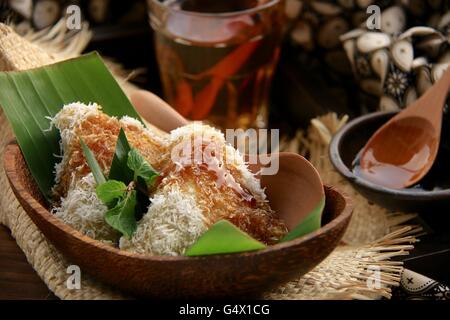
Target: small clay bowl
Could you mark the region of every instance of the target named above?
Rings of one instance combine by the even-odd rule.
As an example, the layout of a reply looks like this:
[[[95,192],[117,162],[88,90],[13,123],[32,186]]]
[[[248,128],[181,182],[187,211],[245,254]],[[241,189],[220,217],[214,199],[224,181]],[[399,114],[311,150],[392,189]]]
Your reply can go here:
[[[396,114],[396,112],[377,112],[356,118],[343,127],[333,138],[330,145],[330,155],[331,161],[340,174],[349,180],[358,191],[370,201],[388,209],[396,211],[411,212],[415,212],[436,211],[446,209],[450,206],[450,189],[436,190],[424,190],[415,188],[399,189],[391,189],[373,183],[361,177],[357,176],[353,173],[353,161],[369,139],[376,131],[380,127]],[[433,174],[442,180],[442,174]],[[439,151],[438,160],[440,157],[441,151]]]
[[[347,198],[333,188],[325,187],[326,205],[322,220],[322,226],[319,230],[297,239],[268,247],[264,250],[235,254],[195,257],[146,256],[119,250],[85,236],[67,225],[50,213],[29,171],[19,147],[15,144],[10,144],[5,151],[4,166],[13,191],[22,206],[32,220],[54,246],[72,263],[81,267],[82,271],[90,274],[104,282],[138,297],[157,298],[213,298],[228,297],[239,298],[260,297],[265,292],[295,278],[303,275],[312,269],[331,253],[339,243],[351,218],[352,209]],[[288,202],[297,195],[284,192]]]

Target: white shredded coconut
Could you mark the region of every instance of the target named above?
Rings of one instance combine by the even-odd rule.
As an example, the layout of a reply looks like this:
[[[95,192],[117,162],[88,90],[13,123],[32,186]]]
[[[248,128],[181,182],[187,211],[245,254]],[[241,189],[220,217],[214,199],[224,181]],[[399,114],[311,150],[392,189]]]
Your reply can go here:
[[[182,191],[177,183],[165,187],[157,192],[151,200],[151,204],[147,214],[142,219],[138,224],[138,228],[130,240],[123,236],[120,240],[120,248],[124,250],[145,254],[158,255],[182,255],[207,229],[202,210],[198,207],[194,189]]]
[[[80,180],[71,184],[66,197],[61,199],[61,205],[52,209],[53,214],[75,229],[88,236],[94,239],[114,243],[118,241],[118,233],[114,230],[105,222],[104,218],[107,208],[97,196],[95,191],[96,183],[92,174],[89,174]]]
[[[215,139],[220,142],[225,143],[225,139],[224,134],[220,131],[208,125],[204,125],[200,122],[194,122],[179,128],[175,129],[170,132],[170,141],[175,142],[182,138],[189,137],[193,135],[201,136],[207,139]]]
[[[145,128],[143,124],[138,120],[134,118],[127,116],[125,116],[120,119],[120,122],[125,125],[134,126],[142,130],[146,129]]]
[[[66,150],[75,136],[74,133],[74,128],[79,126],[88,116],[99,114],[101,108],[98,104],[92,103],[87,105],[80,102],[76,102],[64,106],[51,120],[51,126],[55,126],[60,132],[61,139],[60,144],[60,148],[63,160],[55,165],[55,181],[57,185],[60,181],[63,171],[70,159],[66,155],[64,151]]]
[[[55,117],[51,120],[51,124],[60,130],[63,146],[64,148],[73,139],[74,135],[73,131],[75,127],[79,126],[86,118],[90,116],[99,114],[101,107],[95,103],[87,105],[79,102],[75,102],[64,106],[61,111],[57,113]]]
[[[163,138],[164,137],[157,133],[152,129],[145,126],[144,126],[142,122],[134,118],[127,116],[125,116],[120,119],[120,123],[123,125],[136,127],[144,132],[153,140],[162,145],[167,145],[167,140]]]
[[[201,137],[206,141],[210,141],[212,140],[216,141],[221,145],[225,145],[225,160],[229,166],[232,166],[236,168],[242,177],[243,185],[251,192],[254,197],[260,201],[266,201],[267,198],[263,188],[261,186],[260,182],[250,170],[249,170],[244,158],[236,148],[226,142],[224,134],[219,130],[207,125],[204,125],[200,122],[194,122],[190,124],[171,131],[170,136],[170,140],[172,143],[186,139],[191,139],[192,136]],[[183,164],[175,163],[179,169]]]
[[[264,190],[261,186],[260,180],[256,178],[255,174],[251,172],[248,168],[248,164],[244,161],[244,157],[240,154],[239,150],[236,149],[232,146],[228,144],[226,147],[226,159],[232,159],[233,165],[239,172],[242,178],[244,186],[250,191],[255,198],[261,201],[266,201],[267,198]]]

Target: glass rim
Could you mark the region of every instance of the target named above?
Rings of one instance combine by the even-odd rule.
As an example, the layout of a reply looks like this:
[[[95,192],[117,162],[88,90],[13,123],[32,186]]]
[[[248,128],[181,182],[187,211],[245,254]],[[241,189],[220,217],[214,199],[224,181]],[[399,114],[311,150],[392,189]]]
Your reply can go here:
[[[226,12],[218,13],[207,13],[177,9],[171,8],[166,5],[158,0],[148,0],[153,3],[162,9],[177,13],[194,16],[206,18],[206,17],[213,18],[226,18],[244,15],[253,13],[264,10],[273,6],[279,3],[284,0],[269,0],[268,2],[260,4],[252,8],[242,10]]]

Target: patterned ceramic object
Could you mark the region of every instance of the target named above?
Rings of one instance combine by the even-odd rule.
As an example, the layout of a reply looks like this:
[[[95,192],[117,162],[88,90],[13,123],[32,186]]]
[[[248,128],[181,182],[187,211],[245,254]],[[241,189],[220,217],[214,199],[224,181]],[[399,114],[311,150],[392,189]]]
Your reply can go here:
[[[450,300],[450,288],[443,284],[417,273],[407,269],[404,269],[401,275],[401,279],[400,286],[394,290],[393,295],[394,299],[403,300]]]
[[[286,14],[290,21],[290,40],[294,46],[317,58],[327,66],[328,70],[344,75],[353,72],[362,91],[379,99],[378,110],[393,110],[401,108],[413,101],[428,87],[433,84],[436,78],[433,74],[439,74],[448,62],[440,62],[449,51],[450,25],[450,2],[446,0],[330,0],[287,0]],[[366,12],[368,5],[378,5],[381,10],[381,30],[367,30],[365,21],[369,16]]]
[[[382,30],[377,32],[360,29],[353,30],[341,37],[344,49],[351,64],[353,72],[362,90],[371,95],[379,97],[379,110],[397,110],[410,104],[437,80],[450,63],[450,13],[435,15],[431,18],[424,20],[433,21],[433,27],[424,25],[410,27],[410,20],[416,21],[418,17],[410,18],[411,8],[397,5],[386,9],[382,13],[381,20]],[[428,8],[439,10],[443,9],[445,3],[437,1],[429,1],[433,4]],[[404,5],[409,5],[410,1],[400,1]],[[427,1],[421,1],[424,5]],[[413,1],[414,5],[419,5]]]

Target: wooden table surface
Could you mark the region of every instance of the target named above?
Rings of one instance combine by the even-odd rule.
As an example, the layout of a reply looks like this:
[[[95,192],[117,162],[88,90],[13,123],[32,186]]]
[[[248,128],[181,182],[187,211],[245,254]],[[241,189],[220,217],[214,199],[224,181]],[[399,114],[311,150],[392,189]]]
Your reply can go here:
[[[52,294],[27,261],[25,256],[12,237],[8,229],[0,225],[0,300],[15,299],[37,299],[41,300],[56,299],[56,297]]]

